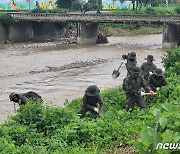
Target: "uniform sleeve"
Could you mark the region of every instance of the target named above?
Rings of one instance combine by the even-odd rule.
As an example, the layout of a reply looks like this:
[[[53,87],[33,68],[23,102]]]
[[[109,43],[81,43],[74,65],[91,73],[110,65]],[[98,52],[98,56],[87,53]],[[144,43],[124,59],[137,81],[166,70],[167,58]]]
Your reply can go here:
[[[141,75],[143,75],[144,69],[144,64],[142,64],[140,68],[141,72]]]
[[[153,72],[158,68],[156,67],[158,66],[154,65],[154,69]]]
[[[101,112],[104,106],[104,103],[100,95],[97,96],[97,97],[99,105],[100,105],[100,109],[99,109]]]
[[[130,79],[128,77],[125,81],[125,85],[124,83],[125,87],[126,93],[131,94],[133,95],[137,93],[137,91],[135,91],[132,87],[131,82],[130,84]]]
[[[151,88],[151,89],[155,88],[155,87],[153,83],[153,75],[150,75],[148,79],[148,84]]]
[[[150,92],[151,90],[144,78],[142,76],[142,85],[146,92]]]
[[[167,84],[167,82],[164,76],[162,80],[163,80],[162,86],[166,86]]]
[[[87,99],[87,97],[84,93],[83,100],[83,105],[87,108],[91,110],[94,110],[94,107],[88,104]]]
[[[28,100],[29,99],[22,94],[19,94],[19,105],[25,105]]]

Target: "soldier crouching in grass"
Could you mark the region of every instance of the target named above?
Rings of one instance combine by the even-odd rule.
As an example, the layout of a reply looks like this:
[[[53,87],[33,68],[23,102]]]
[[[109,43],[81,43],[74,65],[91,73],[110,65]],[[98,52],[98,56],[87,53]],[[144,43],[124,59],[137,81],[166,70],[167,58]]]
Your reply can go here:
[[[163,77],[162,69],[161,68],[157,68],[154,72],[154,73],[149,76],[148,80],[148,84],[150,87],[154,92],[158,90],[160,90],[160,88],[167,85],[167,82],[164,76]]]
[[[94,116],[95,118],[100,117],[100,112],[101,112],[103,108],[103,104],[104,104],[102,99],[100,95],[100,89],[95,85],[90,85],[85,91],[85,93],[83,97],[83,104],[81,108],[78,112],[81,116],[82,117],[84,117],[86,113],[86,112],[90,111]],[[98,103],[99,105],[99,110],[98,107]]]
[[[125,90],[126,94],[126,100],[125,109],[127,112],[130,108],[133,109],[134,107],[135,102],[140,108],[145,108],[146,106],[141,95],[141,91],[140,91],[142,87],[146,90],[144,91],[150,92],[152,96],[154,93],[148,86],[145,80],[140,74],[140,68],[138,66],[134,66],[132,69],[132,73],[124,79],[123,84],[123,90]]]
[[[17,103],[20,105],[25,105],[28,101],[32,100],[36,101],[41,102],[43,101],[40,95],[35,92],[31,91],[30,91],[26,93],[20,93],[20,94],[13,92],[9,95],[10,101],[14,101],[12,102]]]

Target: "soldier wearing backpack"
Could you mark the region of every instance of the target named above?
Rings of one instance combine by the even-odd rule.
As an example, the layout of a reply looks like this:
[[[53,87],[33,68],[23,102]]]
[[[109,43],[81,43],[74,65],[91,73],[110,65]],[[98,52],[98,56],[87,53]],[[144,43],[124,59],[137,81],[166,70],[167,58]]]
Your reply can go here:
[[[146,106],[141,95],[141,88],[142,88],[146,89],[144,90],[151,93],[151,95],[154,95],[154,93],[150,88],[147,84],[143,77],[140,74],[140,68],[138,66],[134,66],[132,69],[132,73],[124,79],[123,83],[123,87],[122,87],[126,94],[126,99],[125,108],[127,112],[131,107],[132,110],[135,104],[135,103],[141,108],[145,108]]]
[[[30,91],[26,93],[18,93],[20,94],[13,92],[9,95],[10,101],[14,101],[12,102],[17,103],[20,105],[25,105],[29,100],[33,100],[41,102],[43,101],[41,96],[35,92],[31,91]]]
[[[125,60],[127,60],[126,65],[125,63],[127,71],[127,76],[131,74],[132,68],[137,65],[136,54],[135,52],[133,52],[126,54],[122,55],[122,58]]]

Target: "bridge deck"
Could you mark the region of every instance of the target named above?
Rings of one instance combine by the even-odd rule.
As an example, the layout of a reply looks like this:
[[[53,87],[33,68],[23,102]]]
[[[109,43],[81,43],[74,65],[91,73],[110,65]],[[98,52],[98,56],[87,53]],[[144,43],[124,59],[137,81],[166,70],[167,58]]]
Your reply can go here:
[[[180,15],[172,16],[162,16],[142,15],[120,15],[100,14],[68,14],[44,13],[8,13],[14,20],[19,21],[29,21],[48,22],[89,22],[108,23],[150,23],[154,24],[173,23],[180,24]]]

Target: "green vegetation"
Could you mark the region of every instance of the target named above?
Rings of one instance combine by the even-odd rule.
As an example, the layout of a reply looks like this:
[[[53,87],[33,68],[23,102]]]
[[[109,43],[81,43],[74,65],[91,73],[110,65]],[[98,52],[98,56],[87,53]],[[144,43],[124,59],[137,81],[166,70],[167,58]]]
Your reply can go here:
[[[66,154],[71,153],[101,153],[104,151],[112,152],[120,148],[132,146],[141,153],[147,154],[152,152],[153,146],[156,154],[168,154],[177,150],[164,150],[156,149],[156,144],[160,142],[165,143],[180,143],[180,134],[179,130],[180,126],[180,104],[179,106],[180,99],[179,95],[180,91],[180,78],[179,73],[177,73],[170,67],[174,68],[179,67],[179,63],[177,63],[180,58],[180,48],[176,48],[171,51],[173,52],[168,51],[164,59],[163,58],[168,84],[168,86],[162,88],[152,100],[149,107],[142,110],[138,108],[131,112],[126,112],[122,107],[125,101],[125,96],[123,90],[120,88],[115,88],[104,91],[102,94],[105,104],[103,112],[101,117],[97,119],[92,119],[90,112],[86,118],[82,119],[76,114],[81,105],[81,99],[76,99],[70,102],[67,99],[65,108],[47,106],[33,102],[29,102],[27,105],[20,108],[15,116],[11,116],[7,121],[0,125],[0,153],[4,154],[7,153],[38,153],[62,153]],[[158,128],[156,138],[155,135],[155,124],[157,111],[160,112]]]
[[[180,5],[177,5],[169,7],[164,6],[160,7],[145,7],[139,10],[125,9],[111,11],[110,13],[115,14],[141,14],[156,15],[175,15],[179,14],[180,10],[179,12],[180,8]]]
[[[180,75],[180,60],[179,62],[180,56],[180,48],[175,48],[171,50],[168,50],[165,58],[163,58],[163,62],[164,66],[166,69],[166,76],[168,77],[174,74],[176,75]]]
[[[175,12],[178,14],[180,14],[180,5],[177,5],[175,9]]]
[[[108,36],[112,36],[110,35],[117,36],[129,36],[138,35],[157,34],[162,33],[162,29],[163,29],[161,25],[154,25],[148,24],[150,25],[142,24],[100,24],[100,31]],[[170,7],[163,6],[159,7],[144,7],[141,9],[134,10],[130,9],[125,9],[110,11],[109,14],[129,14],[134,15],[132,14],[149,15],[155,16],[168,15],[178,15],[180,12],[180,5],[174,5]]]
[[[0,25],[4,26],[8,26],[7,27],[11,25],[12,21],[12,19],[9,15],[4,13],[0,13]]]
[[[143,35],[154,34],[158,34],[162,33],[163,27],[162,29],[162,25],[144,24],[114,24],[108,23],[104,23],[99,25],[100,32],[106,34],[108,36],[128,36]]]
[[[47,10],[39,8],[35,8],[37,9],[34,9],[30,12],[33,13],[68,13],[68,9],[64,9],[62,8],[60,9],[61,8],[56,8],[51,10]]]

